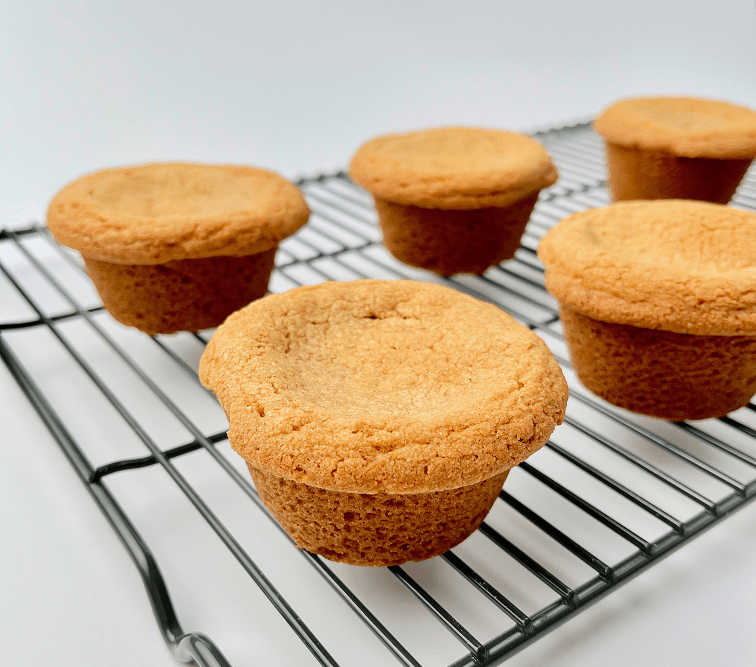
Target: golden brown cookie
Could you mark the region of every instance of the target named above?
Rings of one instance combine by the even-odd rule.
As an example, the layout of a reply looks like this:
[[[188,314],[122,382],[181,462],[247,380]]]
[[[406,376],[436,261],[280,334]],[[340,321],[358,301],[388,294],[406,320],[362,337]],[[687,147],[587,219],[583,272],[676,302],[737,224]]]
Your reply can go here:
[[[725,204],[730,200],[756,154],[756,111],[719,101],[689,98],[658,97],[623,100],[609,107],[594,121],[593,128],[605,139],[609,177],[608,184],[615,201],[631,199],[695,199]]]
[[[152,334],[217,327],[230,312],[265,294],[277,244],[307,222],[309,210],[298,188],[273,172],[247,167],[173,163],[104,170],[82,177],[59,192],[48,209],[48,226],[58,241],[80,251],[106,307],[117,320]]]
[[[380,530],[338,534],[339,548],[316,537],[296,538],[299,545],[331,557],[343,553],[342,561],[386,564],[436,555],[438,546],[462,540],[484,517],[482,506],[496,498],[487,480],[501,476],[543,445],[563,416],[568,391],[560,370],[543,341],[498,308],[444,287],[410,281],[387,282],[366,280],[349,283],[327,283],[262,298],[228,318],[211,339],[200,365],[201,381],[216,393],[229,418],[231,445],[266,482],[262,496],[285,506],[299,492],[325,514],[325,507],[345,503],[397,503],[396,507],[427,512],[431,506],[446,507],[454,496],[473,498],[462,517],[430,515],[426,527],[454,523],[446,537],[427,549],[406,538],[382,558],[374,554],[388,548],[389,523]],[[397,511],[395,531],[409,520]],[[348,547],[359,533],[361,543]],[[329,518],[335,526],[345,518]],[[270,507],[276,516],[284,510]],[[461,523],[468,527],[455,533]]]
[[[427,559],[445,552],[462,542],[480,526],[502,489],[509,470],[470,486],[434,492],[410,494],[394,494],[384,493],[366,494],[331,491],[271,474],[248,464],[249,470],[261,498],[273,515],[300,548],[336,561],[356,565],[390,566]]]
[[[725,336],[693,335],[605,322],[585,316],[563,305],[560,309],[560,318],[574,369],[586,387],[612,404],[636,412],[672,421],[692,420],[723,416],[747,404],[756,391],[756,336]]]
[[[635,411],[672,420],[719,417],[748,403],[756,388],[756,214],[709,203],[678,200],[619,203],[569,216],[543,237],[538,253],[546,268],[546,288],[560,302],[564,332],[575,371],[586,386],[610,402]]]
[[[540,190],[554,183],[558,172],[543,147],[531,138],[506,131],[476,128],[448,127],[375,138],[363,145],[351,160],[350,173],[353,180],[373,194],[386,246],[399,260],[444,275],[467,272],[480,274],[489,267],[513,256]]]

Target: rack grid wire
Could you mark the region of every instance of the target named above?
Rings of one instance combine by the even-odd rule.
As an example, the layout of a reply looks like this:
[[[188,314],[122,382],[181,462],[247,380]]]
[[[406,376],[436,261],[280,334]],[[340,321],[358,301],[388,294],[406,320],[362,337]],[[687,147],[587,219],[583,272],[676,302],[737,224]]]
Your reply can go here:
[[[515,258],[478,276],[443,278],[400,264],[382,248],[370,197],[341,173],[299,180],[312,211],[310,223],[280,246],[270,292],[331,280],[372,278],[434,281],[496,304],[544,338],[562,366],[572,391],[565,421],[544,448],[513,472],[488,518],[472,538],[444,555],[424,563],[381,569],[378,586],[370,583],[377,573],[336,564],[295,548],[262,505],[253,486],[226,445],[225,425],[214,398],[197,383],[197,362],[211,332],[148,337],[115,324],[103,310],[87,280],[77,254],[56,245],[45,226],[0,230],[0,356],[94,498],[138,568],[164,640],[178,660],[208,667],[238,664],[208,635],[183,630],[165,575],[140,529],[132,500],[118,500],[126,486],[139,495],[145,482],[138,470],[157,469],[188,501],[183,511],[195,513],[264,595],[267,608],[276,610],[310,653],[315,665],[367,664],[366,655],[375,653],[377,664],[474,666],[500,663],[751,501],[756,489],[756,407],[752,404],[722,419],[692,423],[669,423],[633,415],[603,402],[582,387],[571,372],[555,303],[543,288],[543,268],[534,254],[540,236],[567,214],[607,204],[602,143],[586,123],[535,134],[559,165],[560,181],[542,193]],[[334,657],[334,631],[315,632],[326,622],[310,609],[302,612],[282,589],[287,585],[234,522],[239,515],[257,527],[261,520],[279,536],[274,557],[297,569],[297,577],[324,580],[340,611],[378,640],[345,657]],[[203,464],[245,498],[234,519],[221,518],[204,481],[192,481],[192,467],[181,464],[196,452],[206,452]],[[58,376],[66,371],[68,387],[82,396],[79,414],[57,408]],[[750,171],[731,205],[756,211],[756,175]],[[103,433],[96,410],[106,410],[122,426]],[[247,649],[253,665],[263,663],[254,644]],[[157,416],[144,408],[144,402],[160,406]],[[91,441],[109,441],[98,451]]]

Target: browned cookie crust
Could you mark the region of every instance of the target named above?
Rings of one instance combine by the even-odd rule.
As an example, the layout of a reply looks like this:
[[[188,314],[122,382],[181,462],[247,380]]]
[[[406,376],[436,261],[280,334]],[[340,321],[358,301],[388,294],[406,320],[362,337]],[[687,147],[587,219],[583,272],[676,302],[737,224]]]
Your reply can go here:
[[[556,181],[557,172],[546,151],[531,138],[506,131],[475,128],[450,127],[379,137],[368,142],[357,151],[350,165],[350,177],[374,195],[386,247],[401,261],[445,275],[464,272],[480,274],[489,267],[513,256],[539,192]]]
[[[681,157],[657,151],[650,151],[628,148],[613,144],[606,144],[606,158],[609,177],[608,184],[613,200],[690,199],[727,204],[735,193],[739,184],[750,167],[751,159],[726,159]]]
[[[442,276],[448,276],[461,272],[481,275],[489,268],[513,257],[520,244],[521,238],[539,194],[535,193],[506,207],[490,207],[473,210],[451,210],[429,209],[398,204],[376,197],[375,205],[383,235],[383,243],[395,257],[406,264],[430,270]]]
[[[609,107],[594,121],[594,129],[604,138],[606,145],[609,188],[615,201],[634,199],[667,199],[680,198],[725,203],[729,201],[756,154],[756,111],[727,103],[704,99],[659,97],[623,100]]]
[[[425,512],[431,497],[408,500],[405,495],[432,494],[466,488],[472,498],[489,497],[489,479],[499,477],[542,446],[563,416],[568,391],[559,367],[541,339],[497,308],[442,286],[406,281],[389,282],[366,280],[352,283],[326,283],[263,298],[231,316],[213,336],[200,363],[200,380],[216,393],[229,418],[231,446],[266,480],[270,497],[303,493],[312,501],[316,517],[345,494],[395,496],[395,504]],[[445,548],[474,525],[482,507],[476,500],[436,546]],[[299,517],[290,519],[302,545],[341,554],[334,542],[324,542],[317,527],[307,534]],[[378,558],[374,540],[351,551],[350,562]],[[428,553],[416,545],[404,555]],[[429,516],[428,531],[442,519]],[[383,545],[391,559],[396,558],[395,548]],[[335,526],[346,519],[330,518]],[[287,505],[280,497],[274,504]],[[336,495],[320,494],[320,488]]]
[[[756,290],[756,214],[708,203],[677,200],[648,202],[626,202],[569,216],[543,237],[538,253],[546,268],[546,287],[561,303],[565,336],[576,373],[587,387],[614,404],[649,415],[675,420],[717,417],[747,404],[756,387]]]
[[[87,272],[95,285],[106,309],[117,321],[150,334],[167,333],[178,331],[197,331],[217,326],[232,312],[265,295],[273,268],[276,248],[252,255],[239,257],[214,257],[195,259],[177,260],[155,265],[129,265],[84,258]]]
[[[581,382],[589,389],[612,404],[640,413],[672,421],[721,417],[747,404],[756,391],[756,336],[722,336],[690,335],[603,322],[589,318],[563,306],[560,315],[573,367]]]
[[[106,308],[120,321],[149,333],[195,330],[217,326],[228,315],[251,300],[265,294],[278,242],[306,223],[310,211],[297,187],[275,174],[256,168],[173,163],[107,170],[87,175],[64,188],[50,204],[47,223],[57,240],[80,251]]]
[[[249,469],[261,498],[274,516],[300,548],[336,561],[357,565],[387,566],[424,560],[448,551],[468,537],[480,526],[499,494],[509,471],[470,486],[442,491],[414,494],[365,494],[330,491],[273,475],[249,465]]]

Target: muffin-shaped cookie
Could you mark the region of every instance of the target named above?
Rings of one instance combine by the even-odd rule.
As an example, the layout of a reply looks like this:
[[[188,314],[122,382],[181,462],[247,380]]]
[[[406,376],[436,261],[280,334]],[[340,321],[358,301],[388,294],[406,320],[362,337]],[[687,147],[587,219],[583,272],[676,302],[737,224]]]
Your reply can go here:
[[[349,283],[325,283],[263,298],[229,317],[213,336],[200,362],[200,380],[215,392],[228,417],[230,445],[246,460],[262,500],[299,547],[341,562],[363,565],[392,565],[442,554],[466,538],[480,525],[495,500],[510,469],[541,447],[563,417],[568,391],[560,369],[541,339],[497,308],[444,287],[410,281],[387,282],[366,280]]]
[[[87,175],[64,188],[53,200],[48,211],[48,226],[58,241],[79,251],[107,310],[119,321],[151,334],[185,330],[192,331],[218,326],[230,313],[266,293],[278,243],[306,223],[310,212],[298,188],[275,173],[249,167],[174,163],[111,169]]]
[[[546,288],[559,301],[563,329],[575,372],[586,387],[611,403],[633,411],[673,421],[719,417],[748,404],[756,389],[756,214],[714,204],[680,200],[624,202],[575,214],[565,219],[544,236],[537,253],[546,267]]]
[[[637,199],[693,199],[725,204],[731,199],[756,154],[756,111],[724,102],[703,99],[658,97],[623,100],[609,107],[594,122],[593,127],[605,140],[609,188],[615,201]]]
[[[446,276],[461,273],[481,274],[488,268],[514,256],[540,190],[556,182],[557,172],[545,148],[527,136],[499,130],[457,127],[448,127],[375,138],[362,146],[351,160],[350,171],[351,178],[373,195],[385,246],[398,260]]]

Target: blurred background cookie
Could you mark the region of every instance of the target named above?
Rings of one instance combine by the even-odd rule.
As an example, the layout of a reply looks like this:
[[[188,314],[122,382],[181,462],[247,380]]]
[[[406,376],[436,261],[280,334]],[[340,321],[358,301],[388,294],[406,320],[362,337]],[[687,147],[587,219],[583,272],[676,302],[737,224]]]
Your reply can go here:
[[[264,170],[247,167],[169,163],[105,170],[82,177],[62,190],[53,200],[48,211],[48,226],[58,241],[79,251],[107,310],[120,322],[150,334],[201,330],[219,325],[231,312],[266,294],[278,243],[306,223],[310,211],[298,189],[280,176]]]
[[[514,256],[541,189],[553,184],[557,178],[557,171],[544,148],[527,136],[499,130],[459,127],[447,127],[376,138],[361,146],[350,163],[351,178],[373,195],[385,245],[395,257],[408,264],[433,271],[444,276],[460,273],[482,274],[486,269]]]
[[[623,100],[609,107],[594,121],[593,127],[605,140],[608,175],[608,186],[615,201],[638,199],[692,199],[724,204],[729,202],[756,155],[756,112],[741,106],[718,101],[683,97],[653,97]]]

